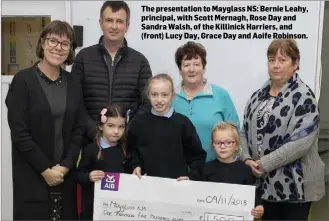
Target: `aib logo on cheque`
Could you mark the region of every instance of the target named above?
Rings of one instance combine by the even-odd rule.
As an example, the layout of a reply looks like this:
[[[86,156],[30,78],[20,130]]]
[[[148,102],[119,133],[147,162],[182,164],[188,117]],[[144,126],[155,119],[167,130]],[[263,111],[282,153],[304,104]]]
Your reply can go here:
[[[101,189],[104,190],[118,191],[119,183],[120,174],[118,173],[105,173],[105,177],[102,179],[101,184]]]

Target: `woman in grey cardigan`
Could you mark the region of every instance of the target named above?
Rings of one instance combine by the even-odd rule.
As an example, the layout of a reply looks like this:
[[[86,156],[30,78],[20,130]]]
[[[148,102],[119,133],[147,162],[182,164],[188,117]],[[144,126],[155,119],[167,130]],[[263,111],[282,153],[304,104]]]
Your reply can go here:
[[[319,157],[317,141],[319,126],[319,115],[317,103],[313,92],[300,78],[296,72],[299,68],[300,54],[295,40],[281,39],[272,41],[267,51],[269,79],[262,88],[253,93],[245,108],[243,127],[241,133],[243,152],[241,157],[246,164],[250,166],[259,183],[258,190],[264,202],[264,213],[263,220],[307,220],[311,202],[319,200],[323,197],[325,192],[324,183],[324,164]]]

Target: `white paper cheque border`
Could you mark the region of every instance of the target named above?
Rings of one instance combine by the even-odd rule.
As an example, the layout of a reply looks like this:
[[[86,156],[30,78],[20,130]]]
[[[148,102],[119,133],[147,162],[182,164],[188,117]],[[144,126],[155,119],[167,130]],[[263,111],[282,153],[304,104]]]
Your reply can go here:
[[[95,183],[94,204],[94,220],[218,220],[222,221],[245,220],[254,220],[250,214],[255,202],[255,186],[190,181],[178,181],[172,179],[144,176],[140,180],[137,176],[128,174],[106,173],[104,179]]]

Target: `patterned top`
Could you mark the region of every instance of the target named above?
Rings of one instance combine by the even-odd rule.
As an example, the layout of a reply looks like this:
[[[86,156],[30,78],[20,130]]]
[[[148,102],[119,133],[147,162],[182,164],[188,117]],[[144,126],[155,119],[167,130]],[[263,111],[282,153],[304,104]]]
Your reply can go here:
[[[289,164],[283,167],[276,170],[271,171],[265,178],[261,178],[259,183],[258,190],[263,194],[262,198],[268,201],[282,201],[297,202],[304,199],[303,180],[303,175],[300,160],[296,160],[293,164]],[[266,133],[270,133],[270,125],[273,123],[278,126],[282,123],[278,121],[273,121],[274,116],[272,112],[273,106],[275,102],[276,97],[267,94],[265,99],[261,102],[258,108],[257,115],[257,151],[259,159],[262,155],[266,155],[272,152],[271,151],[269,146],[266,142],[263,146],[263,139]]]
[[[271,112],[268,118],[268,122],[264,130],[261,144],[262,144],[260,156],[257,147],[260,142],[257,123],[259,115],[260,106],[264,106],[263,102],[269,98],[268,94],[272,83],[270,78],[259,90],[254,92],[246,104],[244,113],[243,128],[241,132],[241,142],[243,150],[241,156],[241,160],[251,159],[256,160],[260,160],[262,166],[266,172],[262,177],[259,192],[263,200],[281,202],[304,202],[317,201],[323,197],[325,192],[324,183],[324,165],[321,161],[318,152],[317,136],[319,128],[319,113],[316,99],[313,92],[300,78],[296,72],[281,88],[272,106]]]
[[[275,101],[275,97],[270,95],[268,95],[268,98],[263,101],[260,105],[260,107],[257,116],[257,144],[258,158],[259,156],[260,158],[263,145],[263,139],[266,132],[266,125],[268,124],[270,115],[271,114],[273,105]]]

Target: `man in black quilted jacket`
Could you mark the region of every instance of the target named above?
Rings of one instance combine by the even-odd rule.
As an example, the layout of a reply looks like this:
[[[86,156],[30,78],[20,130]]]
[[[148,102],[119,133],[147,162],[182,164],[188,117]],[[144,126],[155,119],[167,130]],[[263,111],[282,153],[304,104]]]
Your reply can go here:
[[[86,142],[90,142],[94,139],[96,131],[96,123],[95,121],[105,103],[114,103],[121,104],[125,109],[130,120],[132,120],[135,114],[150,111],[151,107],[144,93],[144,88],[148,80],[152,75],[149,63],[143,54],[129,47],[125,38],[125,34],[129,28],[130,10],[127,4],[123,1],[105,1],[101,9],[99,23],[103,33],[98,44],[83,49],[77,54],[75,63],[72,68],[72,73],[77,74],[80,78],[82,86],[84,101],[84,109],[86,110],[85,133],[87,139]]]

